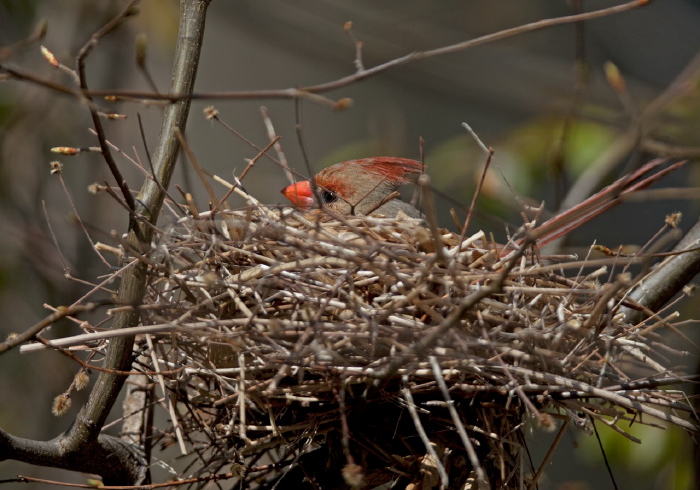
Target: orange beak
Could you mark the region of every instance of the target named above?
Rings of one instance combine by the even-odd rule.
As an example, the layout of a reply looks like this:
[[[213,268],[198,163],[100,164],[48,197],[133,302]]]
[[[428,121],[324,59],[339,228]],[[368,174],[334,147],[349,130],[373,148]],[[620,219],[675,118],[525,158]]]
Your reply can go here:
[[[301,181],[288,186],[281,191],[284,196],[295,205],[303,209],[307,209],[313,207],[315,203],[310,181]]]

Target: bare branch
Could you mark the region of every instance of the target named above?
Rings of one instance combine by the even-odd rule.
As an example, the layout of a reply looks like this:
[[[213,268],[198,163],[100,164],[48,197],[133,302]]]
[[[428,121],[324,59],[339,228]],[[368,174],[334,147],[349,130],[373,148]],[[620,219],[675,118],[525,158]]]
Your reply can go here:
[[[338,108],[337,103],[318,94],[341,88],[413,62],[462,51],[484,44],[551,27],[595,19],[627,11],[647,5],[649,1],[635,0],[611,7],[585,13],[540,20],[462,42],[431,50],[414,52],[367,69],[360,70],[353,74],[333,81],[297,88],[209,93],[194,93],[188,94],[172,92],[167,94],[161,94],[150,92],[128,91],[108,89],[90,90],[80,92],[49,80],[45,80],[37,76],[19,69],[0,64],[0,72],[5,71],[16,79],[28,81],[71,95],[98,96],[112,96],[118,98],[176,101],[184,99],[195,100],[253,100],[276,99],[308,99]]]
[[[675,252],[689,251],[669,257],[659,265],[656,269],[643,279],[634,291],[628,297],[649,310],[655,312],[676,294],[700,272],[700,234],[700,219],[688,232],[673,250]],[[624,312],[628,321],[634,325],[642,321],[649,315],[642,311],[635,310],[628,308],[623,308]]]

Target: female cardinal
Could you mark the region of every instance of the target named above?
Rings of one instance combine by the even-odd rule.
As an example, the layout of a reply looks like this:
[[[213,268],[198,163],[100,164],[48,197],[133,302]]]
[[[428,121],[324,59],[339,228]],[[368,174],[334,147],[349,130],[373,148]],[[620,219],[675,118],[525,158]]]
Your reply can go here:
[[[421,213],[414,207],[393,194],[400,186],[416,181],[423,169],[422,163],[410,159],[390,157],[374,157],[342,162],[331,166],[318,173],[315,177],[318,198],[322,201],[322,207],[337,213],[347,215],[381,215],[394,218],[400,210],[411,218],[421,218]],[[281,191],[293,204],[305,209],[317,206],[311,182],[306,180],[288,186]]]

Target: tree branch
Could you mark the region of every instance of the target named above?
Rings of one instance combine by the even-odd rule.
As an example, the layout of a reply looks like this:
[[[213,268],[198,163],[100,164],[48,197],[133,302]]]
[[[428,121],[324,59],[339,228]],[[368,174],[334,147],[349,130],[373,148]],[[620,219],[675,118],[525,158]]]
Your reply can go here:
[[[147,464],[139,447],[112,436],[102,434],[94,441],[84,445],[77,451],[67,451],[63,443],[66,438],[62,435],[50,441],[37,441],[13,436],[0,429],[0,455],[5,459],[19,460],[31,464],[58,468],[102,475],[105,483],[109,484],[136,483],[142,482],[147,469]]]
[[[82,97],[86,98],[88,103],[86,104],[89,108],[100,146],[102,155],[118,185],[127,204],[132,212],[135,207],[134,200],[126,182],[121,173],[110,151],[100,117],[91,97],[84,94],[87,89],[87,80],[85,70],[85,60],[100,39],[115,29],[127,18],[135,13],[134,6],[140,0],[130,0],[126,7],[113,19],[97,32],[91,36],[90,40],[82,47],[76,58],[76,72],[78,76],[80,87],[83,92]]]
[[[462,51],[484,44],[551,27],[596,19],[641,7],[649,4],[651,0],[634,0],[614,6],[590,12],[541,20],[507,29],[458,43],[430,50],[413,52],[367,69],[361,69],[350,75],[328,82],[297,88],[208,93],[181,93],[172,92],[163,94],[151,92],[143,92],[108,89],[88,90],[81,92],[49,80],[45,80],[31,73],[5,65],[0,63],[0,72],[5,72],[17,79],[31,82],[65,94],[95,97],[110,96],[146,100],[164,100],[173,102],[185,98],[192,100],[248,100],[309,98],[316,101],[329,103],[329,100],[319,94],[347,86],[404,65],[417,61]]]
[[[651,312],[656,312],[697,275],[700,271],[700,250],[697,249],[700,244],[700,219],[686,234],[672,251],[677,252],[689,249],[695,250],[670,256],[664,261],[652,272],[644,278],[628,297],[636,302]],[[626,316],[627,321],[633,324],[637,324],[649,316],[648,312],[636,310],[625,307],[621,310]]]
[[[136,484],[144,473],[140,448],[113,437],[99,434],[126,378],[114,372],[102,371],[98,377],[88,401],[66,433],[50,441],[33,441],[14,437],[4,432],[0,433],[0,459],[16,459],[32,463],[100,474],[106,484]],[[153,232],[175,164],[180,145],[174,133],[176,128],[184,131],[190,107],[189,96],[193,90],[202,44],[208,0],[180,0],[180,25],[170,93],[183,96],[178,101],[165,108],[161,131],[154,157],[155,180],[146,180],[135,202],[135,217],[130,218],[128,240],[136,250],[147,250],[150,245]],[[119,290],[118,303],[125,305],[136,305],[142,302],[146,286],[146,265],[141,262],[124,273]],[[132,350],[134,341],[133,336],[116,338],[110,341],[105,358],[105,368],[117,371],[128,370],[132,360]],[[124,309],[115,314],[112,330],[136,326],[141,319],[138,311]]]

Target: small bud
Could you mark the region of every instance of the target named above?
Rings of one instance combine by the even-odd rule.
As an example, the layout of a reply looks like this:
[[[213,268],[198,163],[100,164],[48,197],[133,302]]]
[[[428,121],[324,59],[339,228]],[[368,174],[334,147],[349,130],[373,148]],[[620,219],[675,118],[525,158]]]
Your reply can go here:
[[[70,397],[67,393],[63,393],[55,398],[53,403],[52,410],[53,415],[58,417],[63,415],[70,409],[72,401]]]
[[[539,427],[547,432],[552,432],[556,429],[556,425],[555,421],[551,415],[543,411],[537,419],[537,424]]]
[[[338,110],[336,111],[344,110],[352,106],[354,102],[353,99],[349,98],[345,97],[347,98],[342,98],[335,102],[333,106],[333,110]]]
[[[87,189],[89,193],[94,195],[101,191],[101,185],[97,183],[93,183],[88,186]]]
[[[127,116],[123,114],[109,113],[104,115],[109,119],[114,120],[118,120],[125,119],[128,117]]]
[[[342,475],[344,480],[346,484],[353,488],[360,488],[364,486],[364,474],[363,470],[361,466],[356,464],[346,464],[342,469]]]
[[[75,155],[81,152],[81,148],[67,147],[53,147],[50,151],[54,153],[63,154],[61,155],[71,156]]]
[[[207,106],[204,110],[205,118],[208,120],[214,119],[219,116],[218,115],[218,110],[213,106]]]
[[[675,212],[666,216],[665,220],[665,224],[669,226],[669,227],[676,228],[679,224],[682,217],[682,213],[680,212]]]
[[[41,45],[40,48],[42,54],[45,58],[51,65],[55,67],[59,67],[60,65],[59,61],[57,59],[52,52],[45,47],[46,46]]]
[[[51,168],[50,174],[60,174],[64,165],[61,162],[57,161],[53,161],[49,163]]]
[[[351,30],[353,26],[353,25],[352,21],[348,21],[344,23],[343,29],[346,33],[347,32]]]
[[[618,94],[626,92],[626,84],[624,78],[618,68],[613,62],[607,61],[604,65],[604,71],[608,82],[611,86]]]
[[[106,101],[112,102],[116,102],[118,99],[116,96],[112,95],[108,96],[105,96],[104,99]]]
[[[84,372],[86,371],[80,370],[76,375],[74,379],[75,383],[75,388],[79,391],[83,389],[88,386],[89,380],[89,376]]]
[[[596,251],[608,256],[613,256],[614,254],[608,247],[601,245],[593,245],[591,248]]]
[[[697,287],[696,285],[691,283],[684,286],[682,290],[685,295],[688,296],[692,296]]]

